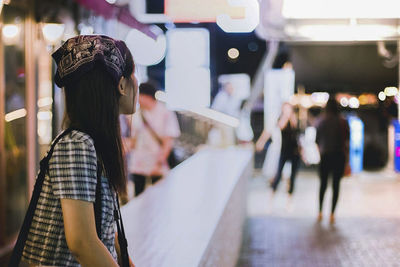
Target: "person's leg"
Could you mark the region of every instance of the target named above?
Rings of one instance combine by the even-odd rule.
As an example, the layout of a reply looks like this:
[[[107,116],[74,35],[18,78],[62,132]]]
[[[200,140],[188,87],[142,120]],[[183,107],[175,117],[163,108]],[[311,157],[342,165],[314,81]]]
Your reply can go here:
[[[290,195],[292,194],[294,190],[295,180],[297,173],[299,165],[299,159],[300,159],[298,155],[292,155],[291,159],[291,163],[292,167],[291,169],[290,184],[288,192]]]
[[[158,182],[162,177],[163,176],[151,176],[151,180],[152,184],[154,184]]]
[[[135,187],[135,196],[137,196],[143,192],[145,188],[145,180],[146,182],[145,176],[136,174],[133,174],[133,179]]]
[[[344,172],[345,162],[344,156],[339,154],[332,161],[334,165],[333,174],[333,188],[332,205],[331,214],[334,215],[334,214],[339,196],[340,188],[340,182]]]
[[[284,166],[287,159],[287,156],[283,153],[281,153],[279,161],[277,173],[271,185],[271,189],[272,188],[274,192],[276,191],[277,187],[278,186],[282,176],[282,171]]]
[[[327,182],[329,173],[329,160],[327,156],[328,155],[321,155],[321,159],[319,169],[320,182],[319,201],[319,211],[321,214],[323,207],[323,203],[324,197],[326,190],[327,186]]]

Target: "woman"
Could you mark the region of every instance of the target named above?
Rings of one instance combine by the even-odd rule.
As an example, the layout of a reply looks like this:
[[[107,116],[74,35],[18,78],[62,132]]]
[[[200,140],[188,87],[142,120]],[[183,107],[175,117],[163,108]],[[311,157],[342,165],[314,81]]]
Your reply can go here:
[[[337,103],[335,99],[329,99],[325,108],[325,112],[317,126],[317,134],[316,141],[318,145],[321,157],[319,172],[320,180],[319,203],[319,211],[318,220],[321,221],[323,217],[322,213],[324,196],[327,187],[328,177],[332,172],[333,180],[333,193],[330,219],[330,223],[335,223],[335,217],[334,215],[339,195],[341,177],[343,177],[348,151],[349,127],[346,120],[340,116]]]
[[[118,266],[119,255],[116,243],[115,223],[113,213],[115,201],[115,191],[124,195],[126,182],[120,133],[119,114],[134,114],[137,95],[137,82],[134,74],[134,63],[130,52],[123,41],[119,41],[105,36],[91,36],[79,36],[69,39],[53,55],[58,68],[54,79],[58,86],[64,88],[66,108],[64,119],[64,127],[74,129],[66,135],[55,145],[38,203],[23,252],[23,259],[34,266]],[[97,175],[99,164],[102,175],[101,180],[101,239],[96,232],[94,205],[96,193]]]
[[[278,168],[276,175],[274,179],[271,183],[271,187],[274,193],[276,191],[282,176],[282,171],[284,166],[287,161],[291,161],[292,167],[290,179],[290,184],[288,190],[289,196],[291,196],[294,190],[295,177],[297,173],[299,161],[298,129],[297,124],[297,119],[291,104],[285,101],[282,106],[282,112],[280,117],[278,121],[278,126],[281,131],[282,137],[282,143],[280,156]],[[256,150],[261,151],[264,147],[267,142],[270,138],[270,135],[265,129],[262,134],[256,143]]]

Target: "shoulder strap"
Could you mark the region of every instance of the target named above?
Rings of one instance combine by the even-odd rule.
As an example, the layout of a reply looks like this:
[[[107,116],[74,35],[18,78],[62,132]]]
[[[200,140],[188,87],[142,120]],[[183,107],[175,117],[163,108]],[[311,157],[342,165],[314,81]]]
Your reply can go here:
[[[141,117],[144,124],[149,130],[151,134],[157,141],[161,146],[163,143],[163,141],[162,140],[151,126],[147,120],[144,116],[142,112],[140,112]]]
[[[113,197],[114,214],[114,218],[116,222],[118,235],[118,241],[120,249],[121,263],[122,263],[121,267],[128,267],[130,266],[129,261],[128,244],[125,233],[123,223],[122,217],[120,209],[118,192],[117,192],[116,188],[112,185],[110,181],[109,182],[110,189],[113,188],[115,192],[116,198],[115,200]]]
[[[101,226],[102,205],[101,187],[102,188],[101,176],[103,168],[101,163],[98,159],[97,164],[97,176],[96,191],[95,196],[94,211],[95,215],[96,231],[99,239],[101,240],[102,235]]]
[[[18,237],[17,241],[10,259],[8,266],[11,267],[19,266],[23,250],[26,242],[33,218],[43,184],[45,178],[45,174],[48,169],[48,165],[56,145],[59,141],[62,138],[72,131],[72,129],[66,129],[55,139],[50,148],[47,154],[40,162],[40,171],[36,180],[34,188],[30,202],[20,231]]]

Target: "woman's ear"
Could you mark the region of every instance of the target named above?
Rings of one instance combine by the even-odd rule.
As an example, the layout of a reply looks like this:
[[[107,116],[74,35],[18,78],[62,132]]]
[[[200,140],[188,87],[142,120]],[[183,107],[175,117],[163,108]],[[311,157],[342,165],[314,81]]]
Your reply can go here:
[[[125,88],[126,86],[126,82],[124,77],[122,76],[118,84],[118,90],[120,94],[121,95],[125,96],[127,95],[126,88]]]

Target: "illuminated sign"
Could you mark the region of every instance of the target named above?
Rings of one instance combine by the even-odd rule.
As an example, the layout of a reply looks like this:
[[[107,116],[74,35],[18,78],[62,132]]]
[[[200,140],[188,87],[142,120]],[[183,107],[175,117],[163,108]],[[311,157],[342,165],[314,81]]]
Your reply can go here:
[[[165,0],[165,15],[170,18],[174,22],[216,22],[225,32],[250,32],[255,29],[259,22],[259,5],[257,0]]]
[[[228,0],[165,0],[165,14],[169,17],[175,22],[191,22],[195,21],[200,22],[216,22],[217,18],[220,14],[225,14],[229,16],[233,19],[245,19],[245,6],[234,6],[229,4]]]
[[[181,108],[188,109],[203,107],[208,107],[210,104],[210,98],[211,84],[209,62],[210,54],[210,43],[208,30],[200,28],[184,28],[168,30],[167,35],[168,50],[166,60],[165,82],[166,98],[167,103],[170,108],[179,109]]]
[[[382,0],[376,1],[354,0],[301,0],[303,1],[295,0],[284,0],[282,13],[285,18],[299,19],[326,18],[378,18],[400,18],[400,0]]]

